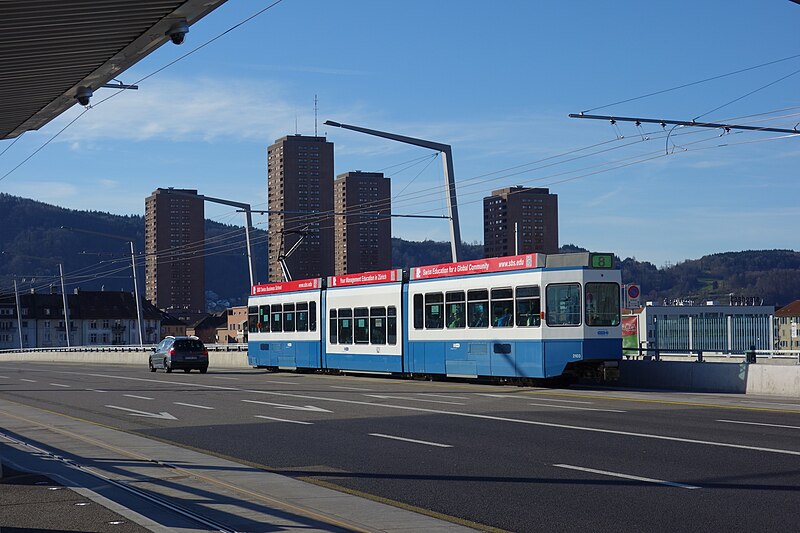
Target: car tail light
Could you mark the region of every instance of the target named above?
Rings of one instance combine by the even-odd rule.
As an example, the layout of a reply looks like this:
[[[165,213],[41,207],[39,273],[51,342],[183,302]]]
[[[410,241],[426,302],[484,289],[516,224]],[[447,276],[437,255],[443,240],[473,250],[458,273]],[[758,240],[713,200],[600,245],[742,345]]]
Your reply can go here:
[[[170,348],[168,352],[168,355],[173,356],[175,355],[175,350],[174,348]]]
[[[208,350],[204,348],[203,353],[203,355],[207,357],[208,355]]]

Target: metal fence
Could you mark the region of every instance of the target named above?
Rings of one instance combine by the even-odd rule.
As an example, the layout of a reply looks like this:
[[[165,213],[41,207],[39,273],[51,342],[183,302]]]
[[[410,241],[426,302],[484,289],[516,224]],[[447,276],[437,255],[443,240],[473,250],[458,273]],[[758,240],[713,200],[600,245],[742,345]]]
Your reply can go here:
[[[5,353],[31,353],[54,352],[151,352],[157,345],[112,345],[104,346],[92,345],[90,346],[56,347],[38,348],[10,349],[0,350],[0,354]],[[247,352],[247,343],[239,344],[206,344],[205,346],[209,352]]]

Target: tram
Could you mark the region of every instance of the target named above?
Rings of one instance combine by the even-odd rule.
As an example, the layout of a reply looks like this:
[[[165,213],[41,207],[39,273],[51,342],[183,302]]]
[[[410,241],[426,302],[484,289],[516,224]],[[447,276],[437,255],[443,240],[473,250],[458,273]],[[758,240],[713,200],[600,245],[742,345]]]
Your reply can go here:
[[[387,374],[407,377],[434,376],[513,381],[572,376],[615,377],[622,354],[620,307],[621,272],[613,267],[612,253],[572,253],[568,254],[530,254],[336,276],[253,286],[248,303],[248,363],[254,367],[275,370],[319,371]]]

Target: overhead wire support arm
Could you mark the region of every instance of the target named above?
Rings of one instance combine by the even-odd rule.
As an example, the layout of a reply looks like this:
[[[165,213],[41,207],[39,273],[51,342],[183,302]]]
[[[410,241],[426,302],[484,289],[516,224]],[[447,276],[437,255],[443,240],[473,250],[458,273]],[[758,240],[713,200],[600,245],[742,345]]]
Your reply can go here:
[[[569,114],[569,118],[575,118],[612,121],[621,122],[630,122],[638,124],[647,123],[658,124],[664,126],[668,125],[720,129],[727,131],[734,130],[754,131],[793,134],[800,135],[800,131],[796,127],[792,129],[782,128],[776,128],[761,126],[752,126],[732,124],[706,122],[662,119],[627,117],[600,115],[591,115],[580,113]]]
[[[328,120],[324,124],[367,134],[399,142],[413,145],[437,151],[442,153],[448,213],[450,221],[451,255],[453,262],[458,262],[461,256],[461,241],[454,173],[452,150],[450,145],[440,143],[356,126],[344,124]]]

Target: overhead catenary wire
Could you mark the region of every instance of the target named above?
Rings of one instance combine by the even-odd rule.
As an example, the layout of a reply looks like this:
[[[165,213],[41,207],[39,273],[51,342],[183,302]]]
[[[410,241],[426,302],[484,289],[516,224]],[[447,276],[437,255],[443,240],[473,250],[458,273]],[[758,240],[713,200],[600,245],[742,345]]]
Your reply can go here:
[[[574,180],[649,161],[658,158],[653,155],[645,154],[639,155],[577,169],[548,175],[543,177],[536,178],[536,181],[551,180],[564,176],[569,176],[549,183],[549,185],[561,183]],[[184,248],[194,247],[195,251],[203,250],[199,257],[208,257],[228,253],[234,250],[243,249],[246,245],[240,241],[229,242],[241,234],[244,228],[237,228],[220,236],[213,237],[184,246]],[[181,251],[170,250],[160,254],[151,254],[156,256],[161,255],[162,259],[167,259],[171,262],[184,260],[182,256],[192,253],[188,249]],[[123,271],[129,268],[126,257],[106,262],[112,264],[117,262],[126,261],[126,266],[94,274],[96,279]],[[727,142],[713,147],[703,147],[702,149],[716,148],[738,144],[745,144],[752,141],[744,141],[740,143],[731,143]],[[682,145],[689,146],[698,143],[706,142],[719,138],[715,136]],[[72,286],[86,279],[85,276],[79,279],[71,277],[68,285]],[[262,236],[253,240],[257,243],[261,243],[268,239],[268,231]],[[685,131],[675,136],[695,135],[698,131]],[[639,144],[641,140],[628,143],[620,143],[619,148],[624,148],[632,144]],[[555,163],[562,164],[584,157],[582,156]],[[785,138],[782,136],[758,141],[774,140]],[[651,133],[656,140],[658,133],[664,136],[662,132]],[[206,242],[215,242],[214,246],[208,247]],[[570,152],[578,152],[588,147],[579,148]],[[592,146],[603,145],[609,143],[605,141]],[[495,171],[486,175],[496,175],[499,171]],[[701,148],[691,148],[686,151],[693,151]],[[507,174],[496,179],[508,178]],[[478,199],[467,203],[474,203],[482,200]],[[610,151],[605,149],[597,152],[599,153]],[[519,165],[514,168],[520,168],[528,165]],[[482,194],[482,190],[471,194]],[[357,223],[368,223],[373,221],[371,220]],[[101,262],[93,268],[100,268]],[[762,116],[766,113],[760,113],[755,116]],[[618,142],[617,138],[609,142]],[[798,114],[789,114],[788,116],[794,116]],[[417,211],[422,214],[427,211]],[[774,118],[758,120],[772,120]],[[519,173],[529,172],[531,169]],[[576,172],[579,174],[570,176]],[[531,170],[540,170],[536,168]],[[419,201],[416,206],[419,207]],[[46,283],[43,287],[47,287]]]
[[[748,67],[724,74],[719,75],[657,91],[634,97],[621,100],[582,111],[582,113],[590,113],[597,110],[654,96],[708,82],[732,76],[753,70],[776,64],[794,59],[800,58],[800,53],[794,55]]]

